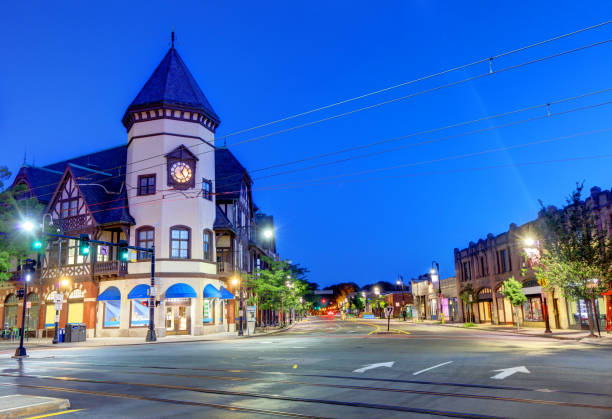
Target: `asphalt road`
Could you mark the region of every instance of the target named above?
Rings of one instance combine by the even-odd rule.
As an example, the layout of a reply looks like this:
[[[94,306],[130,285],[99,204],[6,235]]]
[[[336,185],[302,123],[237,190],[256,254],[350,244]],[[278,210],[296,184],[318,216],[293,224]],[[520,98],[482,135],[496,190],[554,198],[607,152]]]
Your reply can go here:
[[[15,393],[69,398],[75,411],[62,417],[139,417],[158,418],[178,416],[191,417],[323,417],[328,418],[415,417],[440,416],[470,418],[495,417],[527,418],[612,417],[612,348],[543,338],[433,326],[394,323],[395,335],[374,333],[387,329],[368,321],[342,321],[337,318],[314,318],[280,334],[237,340],[83,348],[31,349],[29,358],[23,361],[10,360],[9,355],[0,355],[0,396]],[[370,369],[371,364],[384,364]]]

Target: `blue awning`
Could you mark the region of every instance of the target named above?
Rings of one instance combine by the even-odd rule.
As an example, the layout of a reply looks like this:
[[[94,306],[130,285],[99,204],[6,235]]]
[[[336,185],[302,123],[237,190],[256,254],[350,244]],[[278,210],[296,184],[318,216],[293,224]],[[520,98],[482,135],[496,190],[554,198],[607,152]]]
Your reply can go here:
[[[110,286],[103,292],[98,296],[98,301],[119,301],[121,300],[121,296],[120,292],[118,288],[113,286]]]
[[[234,297],[235,296],[224,287],[222,286],[220,290],[221,295],[221,299],[233,299]]]
[[[136,286],[132,289],[128,295],[128,299],[145,299],[149,298],[148,292],[149,290],[149,285],[145,284],[141,284]]]
[[[209,284],[205,286],[203,293],[203,297],[206,298],[221,298],[221,292],[212,285],[210,284]]]
[[[166,290],[165,298],[196,298],[197,295],[194,289],[190,286],[186,284],[182,283],[178,283],[173,285]]]

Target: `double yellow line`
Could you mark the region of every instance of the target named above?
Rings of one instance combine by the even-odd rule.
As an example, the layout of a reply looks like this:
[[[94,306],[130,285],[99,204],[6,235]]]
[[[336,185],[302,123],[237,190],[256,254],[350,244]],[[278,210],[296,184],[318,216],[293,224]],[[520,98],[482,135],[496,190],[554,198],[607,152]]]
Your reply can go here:
[[[366,334],[371,335],[377,333],[381,331],[381,326],[363,321],[355,320],[356,319],[351,319],[351,321],[362,324],[375,327],[375,329]],[[393,328],[391,328],[388,330],[403,334],[410,335],[410,333],[406,331],[399,329]]]

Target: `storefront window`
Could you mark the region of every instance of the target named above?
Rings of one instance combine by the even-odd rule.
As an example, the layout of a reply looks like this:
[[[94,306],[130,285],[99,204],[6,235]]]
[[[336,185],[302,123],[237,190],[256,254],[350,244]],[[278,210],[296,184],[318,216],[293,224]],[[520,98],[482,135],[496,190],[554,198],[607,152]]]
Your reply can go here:
[[[530,321],[534,322],[538,321],[543,321],[543,317],[541,301],[540,296],[533,296],[535,297],[528,296],[527,301],[523,303],[523,309],[524,321]]]
[[[132,306],[130,323],[130,327],[139,327],[148,326],[149,322],[149,308],[147,303],[147,299],[133,299],[131,302]]]
[[[120,301],[106,301],[104,305],[104,327],[120,327]]]
[[[214,323],[214,300],[210,298],[207,298],[203,300],[203,323],[210,324]]]
[[[84,300],[82,290],[78,289],[74,289],[70,294],[68,298],[68,324],[79,324],[83,323],[84,305]]]

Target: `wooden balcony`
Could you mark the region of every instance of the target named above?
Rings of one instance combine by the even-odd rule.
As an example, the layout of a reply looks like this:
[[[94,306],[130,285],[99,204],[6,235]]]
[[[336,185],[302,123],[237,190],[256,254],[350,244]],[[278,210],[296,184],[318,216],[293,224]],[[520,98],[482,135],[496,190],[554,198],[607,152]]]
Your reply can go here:
[[[231,263],[218,261],[217,264],[217,272],[218,274],[231,275],[234,271],[233,265]]]
[[[43,279],[53,280],[57,278],[64,277],[83,280],[91,278],[92,275],[90,263],[85,263],[81,264],[69,265],[59,267],[43,268]],[[98,278],[103,277],[122,276],[127,273],[127,263],[118,261],[99,262],[95,262],[93,268],[93,275]]]

